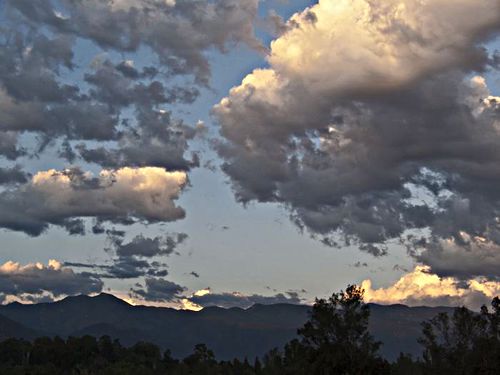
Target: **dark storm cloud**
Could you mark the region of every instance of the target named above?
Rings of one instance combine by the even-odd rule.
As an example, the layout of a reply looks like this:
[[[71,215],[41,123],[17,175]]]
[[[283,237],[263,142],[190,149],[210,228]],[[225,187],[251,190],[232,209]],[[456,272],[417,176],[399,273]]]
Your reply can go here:
[[[159,278],[146,278],[144,287],[141,286],[135,289],[131,289],[130,293],[131,297],[138,298],[153,302],[179,302],[179,300],[183,298],[182,293],[185,292],[186,288],[167,280]]]
[[[499,100],[490,93],[484,80],[479,75],[492,67],[492,58],[481,44],[500,31],[500,0],[491,0],[481,3],[457,1],[447,8],[456,18],[442,18],[437,8],[448,6],[441,2],[404,1],[408,13],[391,13],[397,2],[355,0],[349,8],[331,1],[325,1],[294,17],[288,23],[291,27],[273,42],[269,59],[270,69],[257,69],[213,109],[225,140],[217,143],[216,148],[224,160],[223,169],[231,178],[235,195],[239,201],[279,202],[290,209],[292,220],[331,246],[358,244],[361,249],[375,256],[387,255],[386,242],[391,239],[405,239],[405,233],[429,228],[432,241],[449,238],[461,247],[461,232],[499,244],[500,180],[500,123]],[[474,274],[491,277],[493,272],[478,267]],[[430,264],[432,258],[421,256],[420,260]],[[433,30],[433,38],[426,37],[429,28]],[[334,24],[340,34],[330,33]],[[388,55],[384,46],[397,53]],[[312,26],[310,11],[315,12]]]
[[[102,292],[103,285],[102,281],[97,277],[88,273],[75,273],[72,269],[62,266],[58,261],[50,261],[48,266],[40,264],[30,264],[23,266],[17,263],[11,262],[6,263],[0,267],[0,294],[7,295],[17,296],[24,299],[25,295],[35,297],[47,294],[52,297],[58,297],[67,295],[88,294]]]
[[[238,293],[227,293],[213,294],[211,293],[203,295],[190,297],[189,301],[203,307],[214,306],[225,307],[223,308],[239,307],[245,309],[257,304],[262,304],[266,305],[283,303],[294,304],[300,304],[302,300],[296,292],[288,292],[286,295],[281,293],[271,296],[264,296],[256,294],[250,295],[246,295]]]

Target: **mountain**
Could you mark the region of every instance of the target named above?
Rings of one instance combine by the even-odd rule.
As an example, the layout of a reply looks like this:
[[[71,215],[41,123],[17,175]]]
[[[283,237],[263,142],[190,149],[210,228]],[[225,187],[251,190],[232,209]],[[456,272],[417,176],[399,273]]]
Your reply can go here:
[[[31,340],[44,334],[38,331],[29,328],[19,323],[4,316],[0,316],[0,341],[13,337],[26,339]]]
[[[131,345],[139,341],[148,341],[170,350],[174,356],[181,358],[191,353],[195,344],[204,343],[213,350],[219,359],[226,359],[261,356],[274,347],[281,347],[296,336],[296,331],[308,318],[309,306],[284,304],[268,305],[255,305],[249,309],[209,307],[197,312],[145,306],[133,306],[109,294],[101,294],[94,297],[84,296],[68,297],[58,302],[27,305],[16,303],[0,306],[0,313],[5,321],[0,318],[0,332],[6,332],[1,337],[14,336],[31,338],[37,336],[37,332],[44,332],[48,335],[56,335],[64,337],[90,335],[98,337],[104,335],[119,339],[124,345]],[[419,355],[421,351],[417,341],[421,331],[420,323],[442,312],[451,312],[452,308],[409,307],[401,305],[386,306],[371,304],[370,330],[377,339],[383,342],[381,353],[388,359],[395,359],[401,351],[415,355]]]

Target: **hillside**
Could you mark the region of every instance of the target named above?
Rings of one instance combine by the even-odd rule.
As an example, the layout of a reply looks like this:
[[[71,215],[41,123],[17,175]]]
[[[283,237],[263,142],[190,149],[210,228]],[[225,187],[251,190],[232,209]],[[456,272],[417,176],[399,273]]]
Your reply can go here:
[[[133,306],[109,294],[101,294],[95,297],[82,296],[70,297],[58,302],[33,305],[24,305],[16,303],[0,307],[0,314],[6,317],[5,321],[0,319],[0,327],[6,336],[26,337],[31,338],[42,332],[63,337],[89,335],[95,336],[108,335],[119,340],[127,346],[142,340],[151,342],[171,350],[174,356],[183,357],[192,351],[193,346],[198,343],[204,343],[215,351],[218,358],[224,359],[260,356],[274,347],[281,347],[288,341],[295,337],[297,328],[301,327],[308,317],[309,306],[284,304],[272,305],[257,305],[245,310],[238,308],[226,309],[215,307],[210,307],[198,312],[141,306]],[[451,308],[406,307],[402,305],[384,306],[371,304],[370,330],[375,337],[384,343],[381,353],[389,359],[394,359],[401,351],[419,355],[421,350],[417,342],[420,331],[420,322],[429,319],[440,312],[451,311]]]

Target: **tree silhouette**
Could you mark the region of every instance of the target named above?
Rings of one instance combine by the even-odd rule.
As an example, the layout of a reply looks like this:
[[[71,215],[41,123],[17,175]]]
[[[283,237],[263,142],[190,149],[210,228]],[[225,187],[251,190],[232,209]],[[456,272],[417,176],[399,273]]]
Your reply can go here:
[[[453,374],[500,374],[500,301],[497,296],[492,302],[493,311],[491,313],[484,305],[479,314],[471,311],[464,307],[456,308],[452,316],[444,313],[437,316],[429,321],[423,323],[423,336],[419,341],[424,347],[423,358],[424,374],[438,374],[442,375]]]
[[[334,293],[329,299],[317,299],[312,309],[309,321],[298,332],[302,340],[289,343],[285,349],[287,356],[285,363],[293,364],[297,369],[298,373],[303,373],[327,375],[332,374],[340,375],[345,374],[353,375],[387,373],[387,363],[379,357],[377,353],[380,346],[368,332],[369,308],[363,301],[364,290],[355,285],[349,285],[346,290],[339,293]]]

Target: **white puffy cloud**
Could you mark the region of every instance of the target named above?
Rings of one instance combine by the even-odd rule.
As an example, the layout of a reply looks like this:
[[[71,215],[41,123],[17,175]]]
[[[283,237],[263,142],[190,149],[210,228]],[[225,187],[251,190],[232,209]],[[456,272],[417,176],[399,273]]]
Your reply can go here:
[[[15,230],[20,230],[33,235],[40,234],[49,224],[62,225],[78,231],[78,227],[72,219],[84,217],[93,217],[103,220],[127,223],[137,221],[149,222],[170,221],[181,219],[185,216],[185,211],[174,203],[187,183],[187,173],[179,171],[169,172],[162,168],[147,167],[143,168],[123,168],[116,170],[102,170],[97,177],[76,169],[63,171],[52,170],[39,172],[33,176],[30,182],[15,189],[5,191],[0,194],[0,226]]]
[[[317,4],[292,16],[289,22],[290,30],[272,42],[269,61],[273,69],[286,77],[303,80],[307,87],[312,87],[316,91],[336,92],[340,94],[345,90],[350,91],[361,89],[364,93],[368,89],[377,90],[397,86],[411,81],[430,71],[435,71],[452,66],[475,63],[474,54],[482,55],[480,49],[470,48],[484,33],[497,27],[500,19],[500,3],[496,0],[475,1],[465,0],[434,0],[430,1],[414,0],[320,0]]]
[[[98,186],[91,189],[75,186],[71,174],[51,170],[37,173],[33,177],[31,187],[34,192],[41,194],[44,198],[44,205],[50,211],[58,212],[65,216],[131,216],[151,221],[169,221],[184,217],[184,211],[180,208],[175,206],[174,199],[178,198],[181,191],[187,181],[187,176],[185,172],[169,172],[161,168],[146,167],[144,168],[123,168],[115,171],[109,170],[102,170],[98,177]],[[92,178],[91,174],[86,174],[85,178]]]
[[[271,50],[268,59],[271,68],[266,70],[258,69],[244,78],[240,86],[233,88],[230,93],[215,109],[221,120],[224,131],[231,131],[227,127],[239,125],[226,118],[233,112],[245,110],[251,115],[254,101],[266,103],[278,110],[287,111],[293,116],[300,112],[308,112],[308,107],[320,108],[322,98],[318,95],[328,95],[328,105],[333,106],[333,97],[341,98],[357,92],[377,94],[381,89],[390,90],[413,81],[430,72],[481,65],[486,57],[484,50],[475,44],[486,34],[500,27],[500,2],[496,0],[473,2],[466,0],[434,0],[430,1],[410,0],[376,0],[320,0],[317,4],[292,16],[288,22],[289,30],[271,43]],[[269,122],[254,124],[254,127],[277,125]],[[302,124],[308,128],[327,124]],[[315,95],[310,100],[306,99],[308,95]],[[262,114],[262,120],[267,120],[266,115]],[[290,133],[297,129],[290,128]]]
[[[451,277],[441,277],[430,272],[429,266],[418,266],[411,272],[404,275],[392,285],[386,288],[373,289],[371,280],[364,280],[361,285],[365,292],[365,301],[370,302],[384,304],[405,304],[411,306],[441,306],[445,305],[458,306],[466,306],[477,310],[482,305],[489,305],[492,299],[500,294],[500,283],[478,279],[472,279],[465,282],[460,282],[456,279]]]

